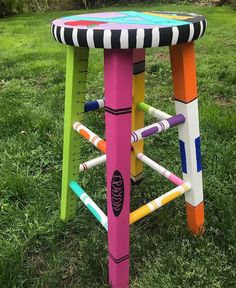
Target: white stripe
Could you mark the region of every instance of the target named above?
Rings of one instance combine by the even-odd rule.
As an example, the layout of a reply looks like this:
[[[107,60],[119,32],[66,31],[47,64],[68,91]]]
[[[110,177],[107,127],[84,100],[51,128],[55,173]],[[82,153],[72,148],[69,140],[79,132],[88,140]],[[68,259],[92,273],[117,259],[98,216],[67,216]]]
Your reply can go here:
[[[94,36],[93,29],[88,29],[87,32],[86,36],[87,34],[87,39],[88,47],[91,48],[95,48],[94,43]]]
[[[152,213],[155,209],[152,203],[148,202],[150,203],[147,203],[147,205],[150,209],[152,211]]]
[[[152,45],[150,46],[154,47],[158,47],[159,45],[160,37],[160,33],[158,28],[153,28],[152,31]]]
[[[204,22],[200,21],[200,28],[199,39],[202,35],[203,31],[203,23]]]
[[[194,34],[194,26],[191,22],[189,25],[190,32],[189,35],[188,42],[191,42]]]
[[[99,107],[99,108],[103,108],[104,106],[104,99],[99,99],[97,100]],[[108,48],[106,47],[104,46],[104,48]]]
[[[177,27],[172,27],[172,33],[173,33],[171,45],[176,45],[178,40],[179,35],[179,31]]]
[[[58,41],[57,35],[56,31],[57,33],[57,26],[54,26],[54,36],[57,41]]]
[[[78,47],[79,45],[77,36],[78,30],[75,28],[74,27],[72,34],[72,38],[74,46]]]
[[[162,173],[163,176],[167,178],[169,178],[172,173],[169,172],[171,171],[169,171],[164,168],[164,171]],[[161,170],[161,169],[160,168],[160,170]]]
[[[162,120],[163,125],[164,123],[165,129],[169,129],[170,127],[170,125],[168,121],[166,120]]]
[[[60,34],[61,40],[63,44],[66,44],[64,36],[64,27],[62,26],[60,30]]]
[[[136,42],[136,48],[143,48],[144,44],[144,29],[137,29]]]
[[[129,45],[128,40],[128,31],[127,29],[123,29],[121,30],[120,41],[121,49],[125,49],[128,48],[128,43]]]
[[[104,48],[108,49],[112,48],[111,45],[111,30],[105,29],[104,31],[103,42]]]

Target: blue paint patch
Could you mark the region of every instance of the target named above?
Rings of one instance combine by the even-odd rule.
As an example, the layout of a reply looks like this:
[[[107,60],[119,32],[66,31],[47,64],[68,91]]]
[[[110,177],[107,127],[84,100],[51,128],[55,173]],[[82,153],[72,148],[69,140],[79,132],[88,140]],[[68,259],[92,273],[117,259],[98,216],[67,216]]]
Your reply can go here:
[[[187,173],[187,165],[186,154],[185,145],[184,141],[183,141],[179,139],[179,144],[181,159],[182,171],[183,173]]]
[[[196,138],[195,141],[195,146],[196,156],[197,168],[197,172],[203,171],[202,170],[201,154],[201,149],[200,145],[201,147],[200,140],[200,136]]]
[[[96,100],[94,101],[90,101],[86,102],[84,108],[84,112],[92,111],[98,109],[99,109],[99,104]]]

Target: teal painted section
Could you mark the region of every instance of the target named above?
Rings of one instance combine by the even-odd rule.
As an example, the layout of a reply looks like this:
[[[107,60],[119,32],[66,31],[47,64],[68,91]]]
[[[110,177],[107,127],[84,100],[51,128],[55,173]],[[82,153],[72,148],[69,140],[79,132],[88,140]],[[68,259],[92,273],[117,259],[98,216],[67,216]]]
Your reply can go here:
[[[81,187],[77,182],[73,181],[71,181],[69,185],[72,190],[80,199],[85,205],[87,208],[94,216],[103,226],[107,231],[108,229],[108,224],[106,220],[105,222],[107,223],[104,223],[103,224],[104,220],[100,214],[99,211],[96,210],[96,206],[97,206],[95,203]],[[87,199],[89,199],[90,203],[85,204],[84,201]],[[94,206],[90,205],[93,204]],[[102,211],[101,213],[103,213]],[[99,210],[99,207],[98,208]]]
[[[89,204],[86,205],[86,206],[95,217],[101,224],[102,220],[101,217],[98,213],[94,208],[95,207],[93,207]]]
[[[171,26],[175,26],[180,25],[189,24],[189,22],[176,20],[177,19],[163,18],[165,17],[155,16],[151,15],[137,12],[133,11],[125,11],[121,13],[123,13],[133,18],[138,18],[138,17],[142,18],[145,22],[138,20],[139,24],[151,24],[158,25]]]
[[[84,192],[85,194],[85,191],[76,183],[78,182],[72,181],[71,181],[69,185],[70,187],[79,198],[81,197]]]

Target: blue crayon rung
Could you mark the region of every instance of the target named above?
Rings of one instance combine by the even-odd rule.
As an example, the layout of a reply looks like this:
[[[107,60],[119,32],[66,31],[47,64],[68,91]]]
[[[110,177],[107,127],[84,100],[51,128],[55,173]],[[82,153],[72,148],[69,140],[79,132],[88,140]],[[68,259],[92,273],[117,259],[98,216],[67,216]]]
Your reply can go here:
[[[98,99],[100,100],[88,101],[86,102],[84,108],[84,112],[87,112],[96,110],[104,107],[104,100],[102,99]]]

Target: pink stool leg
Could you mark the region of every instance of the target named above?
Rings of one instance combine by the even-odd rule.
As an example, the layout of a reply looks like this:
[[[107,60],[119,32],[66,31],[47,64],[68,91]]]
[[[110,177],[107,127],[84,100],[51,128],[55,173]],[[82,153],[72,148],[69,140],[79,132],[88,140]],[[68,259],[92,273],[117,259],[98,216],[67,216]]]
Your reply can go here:
[[[127,288],[129,285],[129,229],[130,199],[130,174],[131,124],[132,90],[132,50],[123,50],[112,49],[104,51],[105,108],[106,136],[106,148],[107,162],[106,166],[107,172],[107,203],[108,225],[109,282],[112,288]]]

